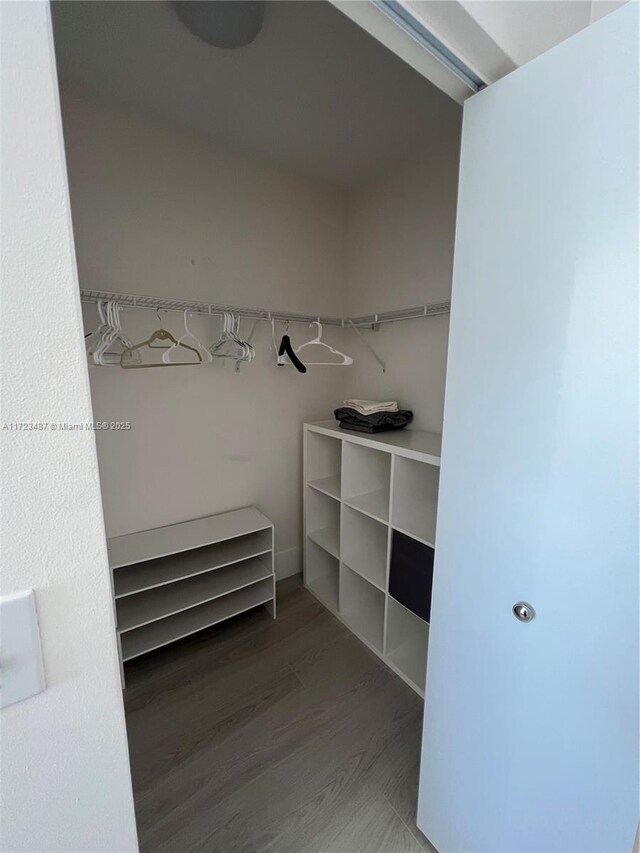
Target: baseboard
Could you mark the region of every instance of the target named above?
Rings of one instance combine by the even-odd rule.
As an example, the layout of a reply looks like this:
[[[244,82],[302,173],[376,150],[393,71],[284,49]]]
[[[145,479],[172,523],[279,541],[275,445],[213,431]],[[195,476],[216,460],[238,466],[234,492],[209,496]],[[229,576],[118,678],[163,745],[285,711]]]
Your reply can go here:
[[[295,547],[275,553],[275,572],[277,581],[302,572],[302,556],[300,547]]]

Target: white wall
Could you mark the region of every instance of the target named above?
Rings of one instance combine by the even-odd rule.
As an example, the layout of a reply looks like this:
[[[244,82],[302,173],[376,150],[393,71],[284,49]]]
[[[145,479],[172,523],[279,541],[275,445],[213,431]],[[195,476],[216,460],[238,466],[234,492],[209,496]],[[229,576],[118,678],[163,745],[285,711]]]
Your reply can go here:
[[[326,314],[365,313],[444,299],[450,295],[459,136],[458,120],[443,128],[439,147],[350,193],[301,177],[265,162],[223,149],[208,138],[75,94],[62,99],[80,282],[83,287]],[[355,366],[345,369],[310,368],[306,375],[275,366],[269,326],[261,324],[254,339],[259,357],[237,374],[232,363],[199,369],[125,371],[101,368],[89,370],[96,420],[132,422],[132,430],[100,432],[97,437],[107,533],[113,536],[255,503],[276,525],[279,576],[300,570],[301,520],[301,423],[328,418],[345,397],[395,397],[415,411],[415,427],[441,431],[448,317],[402,323],[369,335],[389,363],[385,377],[353,332],[326,328],[324,337],[355,357]],[[127,312],[123,324],[132,340],[144,340],[158,325],[155,313]],[[219,332],[221,321],[195,317],[189,324],[209,344]],[[166,315],[165,326],[177,332],[181,327],[180,315]],[[307,328],[295,326],[290,333],[298,343],[309,337]],[[85,311],[87,329],[96,328],[95,310]]]
[[[4,851],[131,851],[137,848],[123,709],[117,661],[94,438],[92,433],[48,431],[2,431],[2,593],[6,594],[32,587],[36,592],[47,684],[45,692],[2,710],[1,846]],[[0,6],[2,33],[2,328],[3,422],[90,422],[92,418],[88,382],[82,347],[81,324],[48,7],[44,2],[3,2]]]
[[[342,192],[276,168],[267,163],[218,148],[210,141],[148,118],[70,96],[64,99],[65,134],[80,281],[84,287],[307,312],[339,313],[344,283],[345,201]],[[339,374],[319,368],[302,377],[291,367],[276,367],[269,350],[271,329],[262,323],[254,338],[259,358],[236,374],[233,364],[218,363],[203,369],[125,371],[99,368],[90,371],[96,420],[131,421],[132,431],[99,433],[98,444],[107,533],[113,536],[254,503],[276,523],[279,572],[298,571],[301,518],[301,422],[329,417],[342,398]],[[122,322],[133,340],[143,340],[158,324],[155,314],[128,313]],[[196,317],[189,325],[210,342],[219,334],[221,322]],[[168,314],[164,324],[175,331],[181,328],[181,316]],[[302,342],[310,334],[306,327],[295,327],[290,334]],[[87,314],[89,328],[95,328],[94,314]]]
[[[353,192],[349,199],[348,236],[347,313],[358,314],[407,307],[449,298],[451,291],[459,145],[459,127],[457,123],[443,129],[440,148],[428,152],[418,160],[404,165]],[[414,411],[413,427],[438,432],[442,431],[442,423],[448,330],[448,315],[426,319],[406,321],[381,326],[380,331],[366,333],[368,339],[386,362],[386,374],[382,372],[361,344],[351,344],[356,361],[346,378],[348,397],[395,399]]]

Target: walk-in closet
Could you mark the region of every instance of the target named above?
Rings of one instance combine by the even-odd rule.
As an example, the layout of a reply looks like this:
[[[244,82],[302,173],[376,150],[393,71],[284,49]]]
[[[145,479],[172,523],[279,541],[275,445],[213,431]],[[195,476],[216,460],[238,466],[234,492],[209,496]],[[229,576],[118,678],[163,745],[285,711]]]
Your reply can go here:
[[[200,3],[55,1],[52,8],[65,146],[120,666],[141,850],[351,851],[432,849],[416,825],[417,786],[433,573],[462,107],[329,2]]]
[[[638,420],[640,3],[629,0],[490,0],[33,0],[0,3],[2,102],[2,472],[0,849],[17,853],[447,853],[455,851],[639,851]]]

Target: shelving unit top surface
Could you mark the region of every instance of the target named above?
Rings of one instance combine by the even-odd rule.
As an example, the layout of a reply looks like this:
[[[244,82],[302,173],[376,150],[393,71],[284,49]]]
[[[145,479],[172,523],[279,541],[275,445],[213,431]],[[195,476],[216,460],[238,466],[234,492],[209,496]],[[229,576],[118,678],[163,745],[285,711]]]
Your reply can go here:
[[[403,429],[377,434],[358,433],[341,429],[338,422],[334,420],[323,421],[304,424],[305,429],[371,448],[382,450],[419,461],[438,466],[440,465],[441,443],[441,435],[420,430]]]
[[[107,540],[110,567],[113,569],[213,544],[272,527],[272,522],[253,506],[229,512],[115,537]]]

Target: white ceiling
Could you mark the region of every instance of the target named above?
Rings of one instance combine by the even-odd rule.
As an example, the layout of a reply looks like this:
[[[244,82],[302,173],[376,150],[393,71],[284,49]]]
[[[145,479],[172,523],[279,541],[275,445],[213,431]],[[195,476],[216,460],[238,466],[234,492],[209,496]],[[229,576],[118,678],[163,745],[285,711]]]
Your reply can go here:
[[[592,0],[520,0],[516,3],[510,3],[503,0],[461,0],[463,7],[519,67],[589,25],[592,7]]]
[[[353,186],[400,160],[405,160],[457,134],[461,117],[461,108],[325,0],[281,0],[267,4],[263,30],[251,45],[233,51],[212,47],[193,36],[178,19],[169,1],[56,0],[53,5],[57,59],[61,86],[96,94],[99,98],[138,109],[212,137],[223,144],[269,158],[305,174],[343,186]]]

